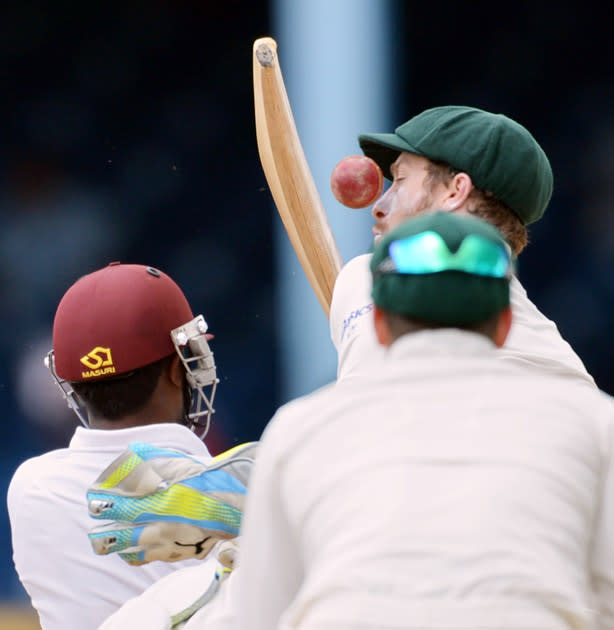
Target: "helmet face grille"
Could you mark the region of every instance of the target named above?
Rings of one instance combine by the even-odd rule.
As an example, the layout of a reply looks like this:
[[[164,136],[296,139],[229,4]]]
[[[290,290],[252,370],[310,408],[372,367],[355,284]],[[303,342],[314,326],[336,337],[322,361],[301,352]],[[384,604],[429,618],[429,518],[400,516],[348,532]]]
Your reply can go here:
[[[89,420],[86,406],[74,390],[69,382],[58,376],[55,365],[54,350],[49,351],[44,360],[45,365],[49,370],[54,381],[58,385],[69,408],[74,411],[82,425],[89,429]]]
[[[205,437],[209,429],[211,417],[214,412],[213,401],[219,381],[213,355],[209,346],[206,334],[208,327],[202,315],[198,315],[197,317],[171,331],[170,335],[174,346],[183,364],[186,374],[186,379],[192,393],[190,408],[187,412],[187,420],[190,427],[201,439]]]
[[[112,264],[79,279],[66,293],[59,304],[54,321],[53,338],[56,371],[59,377],[69,381],[91,381],[125,373],[152,363],[172,354],[175,349],[169,334],[172,330],[195,317],[182,291],[171,278],[159,270],[141,265]]]

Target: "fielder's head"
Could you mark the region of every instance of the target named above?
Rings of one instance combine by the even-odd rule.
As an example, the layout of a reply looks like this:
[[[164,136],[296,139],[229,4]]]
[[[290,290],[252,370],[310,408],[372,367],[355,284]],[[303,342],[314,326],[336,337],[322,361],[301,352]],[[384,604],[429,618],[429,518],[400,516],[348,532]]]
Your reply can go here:
[[[180,417],[152,418],[151,422],[170,421],[184,421],[203,436],[208,429],[217,381],[214,360],[208,344],[207,325],[201,314],[195,318],[183,292],[169,276],[154,268],[141,265],[113,263],[106,267],[82,277],[69,288],[59,303],[53,324],[53,349],[48,356],[48,366],[71,406],[84,425],[89,426],[88,416],[93,415],[112,422],[134,415],[148,403],[165,369],[172,369],[181,379]],[[210,388],[209,396],[205,394],[205,388]]]
[[[526,128],[506,116],[464,106],[443,106],[426,110],[396,128],[393,133],[361,134],[358,139],[364,153],[376,161],[393,184],[373,206],[374,232],[376,239],[409,217],[426,210],[462,211],[486,219],[497,227],[509,242],[515,254],[519,254],[527,242],[527,225],[538,220],[543,214],[551,198],[553,187],[552,171],[546,154]]]
[[[481,219],[445,212],[424,213],[405,222],[382,238],[376,246],[371,261],[373,280],[372,296],[374,301],[376,333],[381,345],[389,345],[402,334],[427,328],[455,327],[485,334],[498,346],[502,346],[511,324],[509,282],[512,272],[512,262],[508,246],[495,228]]]

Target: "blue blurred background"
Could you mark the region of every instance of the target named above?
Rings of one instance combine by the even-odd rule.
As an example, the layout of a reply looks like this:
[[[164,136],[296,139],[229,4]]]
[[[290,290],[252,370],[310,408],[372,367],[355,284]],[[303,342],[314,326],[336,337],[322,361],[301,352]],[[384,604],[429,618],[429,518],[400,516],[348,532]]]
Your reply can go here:
[[[333,204],[325,177],[345,154],[358,152],[355,136],[362,131],[387,131],[424,108],[445,104],[468,104],[508,114],[529,128],[550,156],[555,176],[555,193],[544,219],[531,228],[531,244],[521,258],[519,273],[531,299],[561,328],[603,390],[614,394],[610,324],[614,301],[614,127],[611,37],[604,3],[562,1],[554,3],[419,3],[390,0],[262,1],[154,0],[123,3],[25,0],[0,6],[2,74],[0,173],[0,273],[1,315],[0,336],[1,488],[4,496],[13,470],[25,458],[66,444],[76,425],[43,367],[42,358],[49,348],[54,309],[66,289],[80,276],[115,260],[153,265],[165,270],[182,286],[195,311],[204,314],[215,337],[213,345],[221,381],[209,444],[213,453],[258,436],[278,405],[334,378],[335,368],[325,317],[311,294],[301,299],[282,292],[284,272],[306,288],[302,272],[287,246],[258,158],[254,129],[251,52],[254,39],[268,34],[278,38],[282,67],[289,83],[303,78],[325,113],[339,123],[355,110],[361,113],[351,135],[321,159],[313,148],[326,144],[335,130],[309,132],[321,114],[302,110],[296,120],[316,179],[345,259],[369,248],[369,216]],[[327,68],[349,51],[358,55],[377,49],[377,64],[364,70],[354,66],[351,86],[339,75],[334,102],[316,73],[283,61],[304,57],[316,49]],[[12,566],[8,520],[4,501],[0,513],[0,593],[6,602],[26,602]],[[298,312],[314,313],[314,332],[303,333],[311,349],[293,359],[294,346],[286,334],[288,300]],[[355,26],[353,13],[377,11],[382,21]],[[305,7],[318,17],[308,31],[298,32]],[[288,88],[293,108],[300,109],[300,91]],[[288,384],[289,360],[299,377]],[[346,9],[327,20],[331,7]],[[318,24],[327,26],[327,37],[319,37]],[[377,115],[364,105],[377,102]]]

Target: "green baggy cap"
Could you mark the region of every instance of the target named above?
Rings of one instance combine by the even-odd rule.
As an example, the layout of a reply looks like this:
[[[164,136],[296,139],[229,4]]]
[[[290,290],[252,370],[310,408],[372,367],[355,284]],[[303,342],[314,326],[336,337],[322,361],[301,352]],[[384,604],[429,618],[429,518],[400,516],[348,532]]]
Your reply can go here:
[[[485,321],[510,305],[509,284],[512,269],[509,251],[502,236],[491,224],[475,217],[440,211],[415,216],[394,229],[376,244],[370,265],[373,278],[372,296],[376,305],[384,310],[429,323],[451,326],[466,326]],[[390,254],[398,243],[401,249],[409,242],[413,249],[405,249],[400,258]],[[407,265],[405,271],[399,270],[399,265]],[[417,235],[423,236],[421,243]]]
[[[517,214],[524,224],[535,222],[543,215],[551,197],[553,188],[553,176],[549,161],[545,153],[526,128],[504,115],[464,106],[443,106],[426,110],[396,128],[394,133],[378,134],[361,134],[358,138],[363,153],[380,164],[386,178],[391,179],[390,167],[401,151],[448,163],[454,169],[468,174],[477,188],[491,192]]]

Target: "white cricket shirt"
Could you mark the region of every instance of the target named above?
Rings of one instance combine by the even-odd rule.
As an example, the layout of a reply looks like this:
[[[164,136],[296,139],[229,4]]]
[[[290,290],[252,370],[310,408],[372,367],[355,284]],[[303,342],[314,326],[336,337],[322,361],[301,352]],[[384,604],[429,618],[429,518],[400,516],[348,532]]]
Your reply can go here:
[[[495,345],[478,334],[451,329],[409,333],[393,344],[382,363],[281,408],[266,428],[252,475],[243,525],[236,597],[236,630],[338,629],[541,630],[613,628],[614,624],[614,412],[611,400],[585,381],[545,372],[535,366],[497,360]]]
[[[338,379],[343,378],[357,371],[363,366],[381,358],[383,351],[376,339],[372,321],[373,301],[371,297],[372,280],[369,265],[372,254],[365,254],[350,260],[339,273],[334,288],[330,311],[330,323],[331,337],[338,354]],[[516,277],[513,277],[510,286],[510,298],[513,316],[512,328],[503,348],[499,350],[499,358],[527,365],[532,364],[550,372],[564,375],[594,384],[593,378],[589,375],[580,359],[570,346],[561,336],[554,322],[545,317],[528,298],[526,292]]]
[[[211,457],[204,443],[187,428],[178,424],[163,423],[118,430],[100,430],[77,428],[68,448],[56,450],[25,461],[16,471],[8,490],[8,508],[11,525],[14,563],[20,579],[38,612],[43,630],[92,630],[126,601],[139,594],[156,581],[181,567],[193,566],[198,560],[171,563],[156,562],[138,567],[129,566],[115,554],[100,556],[94,555],[86,531],[105,523],[89,517],[86,500],[87,489],[107,466],[133,441],[145,441],[158,446],[179,450],[207,462]]]
[[[208,589],[214,577],[218,565],[213,552],[198,565],[177,571],[160,580],[146,590],[143,594],[128,601],[116,612],[103,623],[98,630],[136,630],[142,628],[148,630],[168,630],[174,618],[182,614],[186,609],[191,608]],[[182,624],[177,626],[177,630],[232,630],[234,619],[233,593],[232,589],[234,576],[232,573],[221,585],[214,597],[200,608]]]

